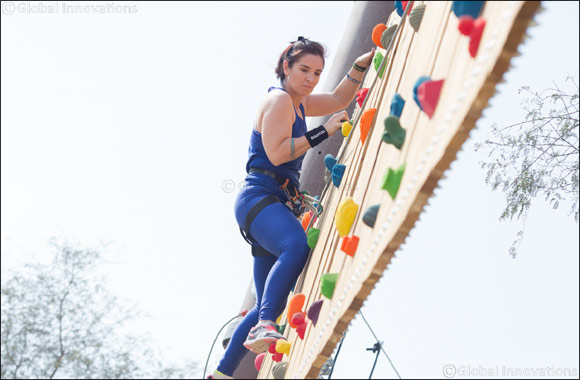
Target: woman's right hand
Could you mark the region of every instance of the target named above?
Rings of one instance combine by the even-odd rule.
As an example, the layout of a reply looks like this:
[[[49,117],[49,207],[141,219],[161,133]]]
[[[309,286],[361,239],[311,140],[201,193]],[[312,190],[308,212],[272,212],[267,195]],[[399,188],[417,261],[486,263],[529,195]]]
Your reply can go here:
[[[344,121],[348,121],[349,119],[347,112],[344,110],[339,112],[332,115],[329,119],[324,125],[324,127],[330,136],[332,136],[336,131],[340,130]]]

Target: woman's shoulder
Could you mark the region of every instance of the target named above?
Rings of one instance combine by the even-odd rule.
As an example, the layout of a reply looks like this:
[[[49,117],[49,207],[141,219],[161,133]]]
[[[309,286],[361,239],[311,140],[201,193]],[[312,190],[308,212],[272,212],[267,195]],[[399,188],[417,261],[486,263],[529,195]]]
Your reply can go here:
[[[263,109],[266,107],[282,108],[286,108],[291,107],[288,109],[293,110],[292,100],[291,96],[287,92],[280,88],[271,88],[264,98],[261,109]]]

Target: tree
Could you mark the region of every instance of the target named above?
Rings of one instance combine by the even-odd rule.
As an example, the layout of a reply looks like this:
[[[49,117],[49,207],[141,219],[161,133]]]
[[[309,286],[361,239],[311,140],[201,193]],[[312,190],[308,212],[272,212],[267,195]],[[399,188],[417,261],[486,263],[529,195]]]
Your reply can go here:
[[[98,275],[96,270],[101,258],[100,251],[75,247],[68,243],[60,243],[53,239],[50,244],[56,249],[51,265],[28,264],[20,272],[12,274],[5,282],[2,278],[1,297],[1,378],[175,378],[192,377],[191,372],[197,370],[197,363],[191,363],[183,368],[165,367],[159,359],[159,351],[145,335],[134,335],[123,333],[123,329],[140,315],[134,306],[126,305],[106,290],[103,277]]]
[[[567,92],[562,90],[555,84],[555,88],[546,89],[540,93],[534,92],[528,87],[523,87],[517,92],[527,94],[521,105],[527,113],[523,122],[501,127],[494,123],[491,130],[492,137],[474,147],[476,151],[481,148],[489,150],[490,161],[482,162],[482,167],[487,169],[485,181],[494,190],[501,188],[506,195],[507,204],[499,219],[522,219],[524,226],[532,200],[541,192],[554,209],[558,208],[561,201],[569,200],[571,205],[569,215],[573,215],[577,223],[579,218],[579,146],[578,85],[572,77],[568,76],[566,80],[571,82],[573,89]],[[510,254],[515,258],[523,233],[523,226],[510,249]]]

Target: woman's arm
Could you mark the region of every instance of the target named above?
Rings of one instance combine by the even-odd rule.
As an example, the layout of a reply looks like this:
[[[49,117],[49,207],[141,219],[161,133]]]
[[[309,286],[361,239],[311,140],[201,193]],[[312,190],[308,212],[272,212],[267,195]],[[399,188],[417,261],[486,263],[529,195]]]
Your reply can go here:
[[[311,143],[307,137],[303,136],[296,138],[292,138],[293,112],[293,105],[289,95],[280,93],[268,100],[261,123],[262,135],[262,140],[266,154],[273,165],[277,166],[295,159],[303,154],[312,147]],[[348,120],[348,116],[345,110],[333,115],[324,126],[326,133],[331,136],[340,129],[342,124],[341,120]]]
[[[305,109],[306,116],[321,116],[330,114],[347,107],[353,99],[360,85],[353,82],[345,76],[345,78],[339,84],[332,93],[324,93],[308,95],[303,102]],[[374,47],[370,52],[361,56],[356,59],[356,64],[362,67],[368,68],[371,64],[374,53]],[[355,80],[362,81],[364,74],[353,67],[349,71],[348,75]]]

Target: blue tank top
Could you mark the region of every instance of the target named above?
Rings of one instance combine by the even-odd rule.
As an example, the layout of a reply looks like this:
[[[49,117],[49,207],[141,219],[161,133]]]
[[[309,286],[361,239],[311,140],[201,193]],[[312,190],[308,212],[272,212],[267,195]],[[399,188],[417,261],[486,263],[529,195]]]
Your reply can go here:
[[[268,158],[265,151],[262,141],[262,134],[253,128],[249,146],[249,156],[245,171],[249,172],[250,168],[258,168],[268,170],[290,180],[293,185],[298,189],[299,185],[300,172],[305,153],[294,160],[285,163],[275,167]],[[297,138],[303,136],[307,130],[305,119],[305,112],[302,104],[299,105],[302,115],[300,119],[295,109],[296,119],[292,126],[292,137]],[[268,92],[274,89],[280,89],[286,91],[282,88],[276,87],[269,87]]]

